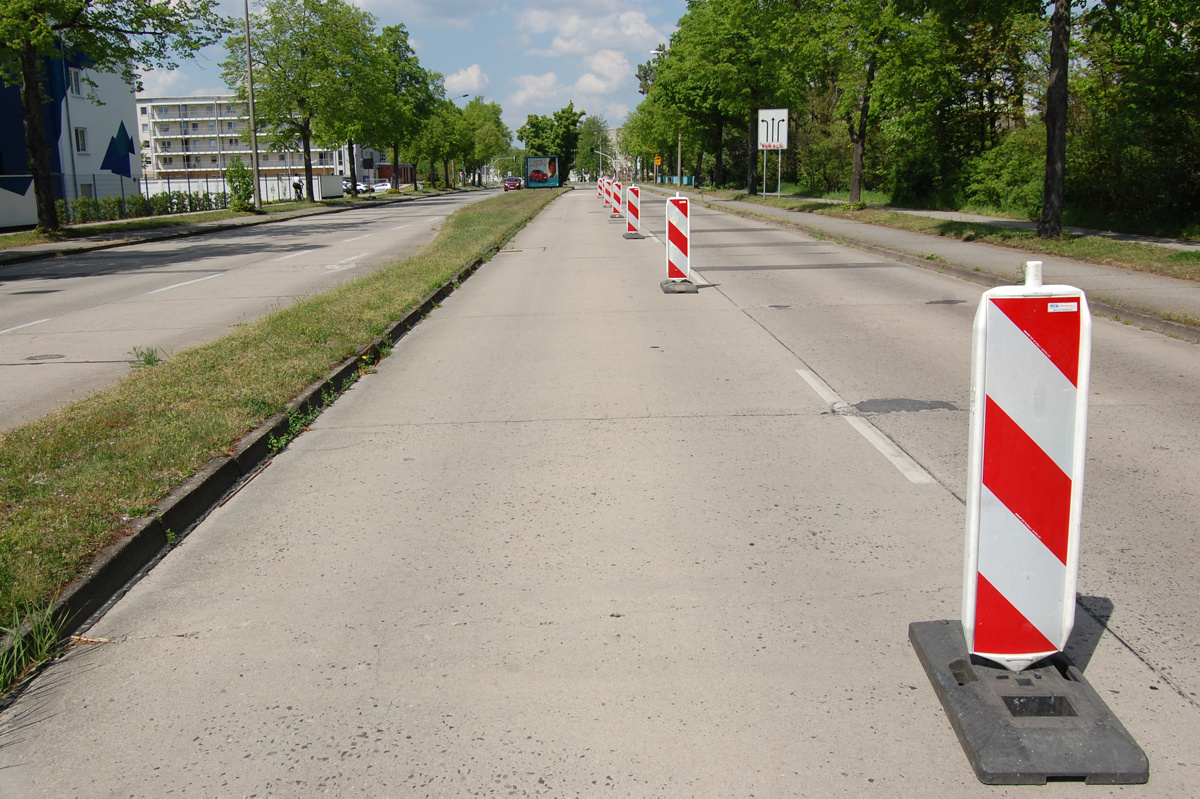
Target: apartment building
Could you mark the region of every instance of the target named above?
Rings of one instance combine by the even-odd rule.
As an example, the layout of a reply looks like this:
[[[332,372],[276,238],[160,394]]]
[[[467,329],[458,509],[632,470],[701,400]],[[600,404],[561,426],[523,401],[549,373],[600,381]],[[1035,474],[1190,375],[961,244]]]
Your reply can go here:
[[[147,179],[176,181],[219,179],[235,156],[248,166],[252,159],[247,105],[231,94],[181,97],[139,98],[137,104],[138,129]],[[304,159],[301,150],[270,151],[265,136],[259,134],[259,171],[263,179],[276,179],[304,174]],[[312,162],[314,175],[349,174],[347,152],[345,147],[337,149],[312,149]],[[379,154],[369,148],[356,148],[355,155],[359,160],[358,173],[360,181],[372,181],[378,178]]]

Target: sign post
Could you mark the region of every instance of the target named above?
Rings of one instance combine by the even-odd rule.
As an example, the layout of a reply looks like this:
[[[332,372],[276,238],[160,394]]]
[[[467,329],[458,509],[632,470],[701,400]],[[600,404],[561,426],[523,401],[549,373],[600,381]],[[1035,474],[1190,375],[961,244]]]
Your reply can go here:
[[[788,125],[789,113],[788,109],[759,109],[759,151],[775,150],[779,152],[778,165],[777,194],[781,196],[782,152],[788,148]],[[766,179],[766,158],[764,154],[764,183]]]

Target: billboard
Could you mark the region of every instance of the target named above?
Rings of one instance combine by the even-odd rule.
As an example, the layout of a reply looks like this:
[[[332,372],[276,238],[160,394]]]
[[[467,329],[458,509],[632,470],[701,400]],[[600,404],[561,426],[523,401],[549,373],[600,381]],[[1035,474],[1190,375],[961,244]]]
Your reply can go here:
[[[558,187],[560,184],[558,156],[526,156],[525,161],[525,179],[527,188],[552,187]]]

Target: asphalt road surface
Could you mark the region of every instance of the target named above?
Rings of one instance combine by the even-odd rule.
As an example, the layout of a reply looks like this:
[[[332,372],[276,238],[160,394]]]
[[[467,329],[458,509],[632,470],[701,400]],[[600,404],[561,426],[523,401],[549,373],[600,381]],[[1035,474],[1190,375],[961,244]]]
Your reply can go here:
[[[961,593],[970,330],[981,287],[721,213],[693,207],[694,267],[711,285],[695,295],[662,294],[663,248],[658,240],[626,241],[587,188],[559,198],[262,472],[192,533],[88,632],[95,640],[51,666],[0,720],[0,796],[312,795],[949,796],[965,795],[1188,796],[1200,785],[1200,623],[1197,556],[1198,348],[1097,318],[1077,629],[1069,653],[1150,757],[1151,784],[1120,789],[1064,783],[1033,789],[986,788],[977,782],[906,636],[909,622],[958,617]],[[642,209],[661,239],[661,201]]]
[[[159,241],[0,268],[0,430],[37,417],[128,375],[134,348],[153,349],[164,359],[177,351],[217,338],[235,326],[409,255],[434,238],[443,218],[464,205],[491,195],[490,191],[432,197],[297,219],[181,239]]]

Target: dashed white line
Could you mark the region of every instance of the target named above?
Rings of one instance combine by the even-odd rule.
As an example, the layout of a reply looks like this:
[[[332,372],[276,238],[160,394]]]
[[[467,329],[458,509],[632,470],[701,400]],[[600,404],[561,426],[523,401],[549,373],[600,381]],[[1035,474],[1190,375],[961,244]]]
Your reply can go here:
[[[208,276],[175,284],[169,286],[146,292],[147,295],[151,295],[200,282],[221,276],[222,273],[217,273]]]
[[[893,441],[864,417],[854,415],[854,409],[841,398],[826,382],[808,368],[795,370],[833,410],[844,419],[895,466],[913,484],[930,484],[935,482],[934,478]]]
[[[45,322],[50,321],[50,318],[39,320],[8,328],[0,331],[0,335],[8,333]]]
[[[394,231],[403,229],[411,227],[411,225],[405,224],[407,225],[403,225],[396,227],[390,229]]]
[[[364,234],[364,235],[353,238],[346,240],[344,240],[340,243],[348,243],[356,241],[363,239],[368,238],[370,234]]]
[[[273,262],[278,262],[286,260],[297,256],[309,254],[317,250],[307,250],[296,252],[274,259],[273,258]]]

